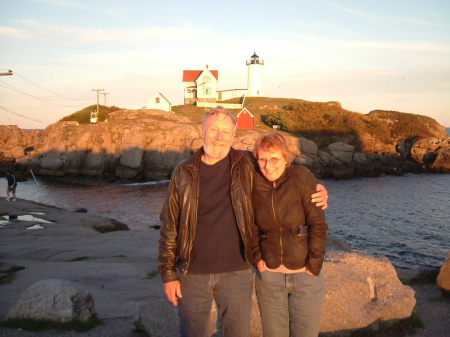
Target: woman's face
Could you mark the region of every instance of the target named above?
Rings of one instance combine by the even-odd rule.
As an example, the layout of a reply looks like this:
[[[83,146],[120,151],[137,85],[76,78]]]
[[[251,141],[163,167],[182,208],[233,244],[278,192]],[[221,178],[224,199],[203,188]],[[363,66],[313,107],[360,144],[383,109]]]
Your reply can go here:
[[[258,164],[261,171],[267,180],[274,181],[280,177],[283,173],[286,167],[287,163],[281,151],[278,147],[272,147],[268,149],[263,149],[261,147],[258,151]]]

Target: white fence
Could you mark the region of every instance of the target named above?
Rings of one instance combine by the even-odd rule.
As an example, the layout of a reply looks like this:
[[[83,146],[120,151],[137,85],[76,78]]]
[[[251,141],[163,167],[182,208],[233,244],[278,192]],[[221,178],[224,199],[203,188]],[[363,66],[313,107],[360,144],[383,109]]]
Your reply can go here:
[[[197,101],[196,106],[201,107],[205,107],[214,108],[218,106],[221,106],[227,109],[242,109],[244,105],[240,104],[223,103],[207,102],[203,102]]]

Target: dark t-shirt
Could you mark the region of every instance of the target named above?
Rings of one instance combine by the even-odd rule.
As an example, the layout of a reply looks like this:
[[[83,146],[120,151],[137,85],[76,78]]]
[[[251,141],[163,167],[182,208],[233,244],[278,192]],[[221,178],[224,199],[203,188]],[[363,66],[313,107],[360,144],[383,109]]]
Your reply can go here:
[[[15,187],[17,184],[15,177],[11,174],[6,176],[9,188],[10,187]]]
[[[204,274],[228,272],[248,269],[248,265],[245,261],[244,254],[244,247],[239,232],[232,206],[232,202],[230,194],[231,178],[231,170],[230,158],[229,156],[210,166],[202,162],[200,165],[200,187],[198,209],[198,219],[192,254],[192,259],[189,268],[190,273]]]

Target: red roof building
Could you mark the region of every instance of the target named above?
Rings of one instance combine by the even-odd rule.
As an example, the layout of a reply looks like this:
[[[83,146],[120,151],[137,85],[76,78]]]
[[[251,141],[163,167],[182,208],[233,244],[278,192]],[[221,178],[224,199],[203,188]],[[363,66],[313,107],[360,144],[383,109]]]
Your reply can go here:
[[[240,129],[253,129],[255,126],[255,119],[254,115],[251,114],[250,111],[245,108],[243,108],[238,114],[236,117],[237,121],[237,128]]]
[[[200,75],[203,71],[204,70],[184,70],[183,73],[183,82],[195,82]],[[217,81],[218,79],[218,70],[209,70],[216,79]]]

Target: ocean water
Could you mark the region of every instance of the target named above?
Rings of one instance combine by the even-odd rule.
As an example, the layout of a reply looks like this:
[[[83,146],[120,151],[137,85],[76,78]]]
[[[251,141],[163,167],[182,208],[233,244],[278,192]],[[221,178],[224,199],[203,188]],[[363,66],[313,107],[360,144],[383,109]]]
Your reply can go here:
[[[330,235],[337,237],[356,249],[366,251],[371,254],[387,256],[395,266],[412,269],[425,269],[439,267],[450,248],[450,174],[424,174],[420,175],[408,174],[403,176],[385,176],[374,178],[363,178],[336,181],[332,180],[324,180],[330,195],[327,217]],[[83,186],[62,184],[51,180],[40,180],[38,185],[32,180],[18,184],[17,197],[69,209],[86,208],[92,213],[113,218],[125,223],[134,231],[148,230],[151,225],[158,224],[159,213],[167,190],[167,182],[136,184],[114,184],[95,186]],[[0,190],[3,195],[6,188],[6,179],[0,179]]]

